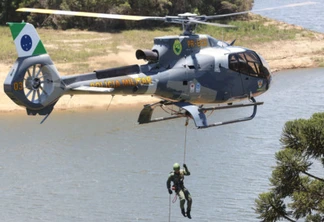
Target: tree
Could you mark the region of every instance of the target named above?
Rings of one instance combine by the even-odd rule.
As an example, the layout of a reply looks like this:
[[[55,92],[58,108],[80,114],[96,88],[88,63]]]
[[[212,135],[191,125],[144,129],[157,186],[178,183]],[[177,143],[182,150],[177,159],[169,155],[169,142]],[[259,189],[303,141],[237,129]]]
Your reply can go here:
[[[275,154],[276,162],[276,166],[272,172],[270,183],[272,187],[269,192],[260,194],[256,202],[256,213],[260,215],[257,217],[263,221],[273,222],[283,219],[290,221],[296,221],[303,218],[307,221],[320,222],[324,221],[324,179],[314,175],[314,168],[324,168],[324,113],[316,113],[309,120],[301,119],[293,121],[288,121],[285,125],[280,141],[282,144],[282,149]]]
[[[43,0],[39,1],[35,0],[17,0],[9,1],[2,0],[2,4],[0,4],[0,16],[12,15],[7,12],[14,11],[18,7],[45,8],[64,10],[83,11],[101,13],[137,15],[157,16],[176,15],[187,12],[196,13],[200,15],[204,14],[209,15],[236,12],[250,10],[252,7],[253,0],[167,0],[85,0]],[[103,31],[106,30],[116,30],[136,28],[152,28],[164,26],[164,22],[158,21],[146,21],[136,22],[110,19],[96,18],[88,18],[73,16],[53,15],[49,15],[30,13],[27,18],[27,21],[37,26],[50,26],[63,29],[74,28],[97,30]],[[19,12],[19,16],[25,16],[27,15]],[[11,13],[15,15],[18,13]]]
[[[251,10],[253,5],[254,0],[205,0],[203,1],[202,1],[198,8],[199,12],[202,14],[210,15],[217,14],[222,14],[233,13],[238,12]]]
[[[0,0],[0,24],[5,26],[6,22],[19,22],[27,18],[25,16],[21,14],[17,14],[15,11],[18,7],[21,1],[22,0]]]

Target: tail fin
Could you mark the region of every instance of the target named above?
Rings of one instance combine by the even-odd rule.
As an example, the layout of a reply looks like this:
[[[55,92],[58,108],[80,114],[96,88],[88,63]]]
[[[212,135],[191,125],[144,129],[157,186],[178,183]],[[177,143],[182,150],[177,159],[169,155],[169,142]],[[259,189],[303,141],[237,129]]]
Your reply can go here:
[[[62,82],[58,72],[46,50],[34,26],[28,23],[6,23],[9,25],[16,48],[18,55],[18,57],[15,63],[12,67],[4,83],[4,91],[13,101],[19,105],[26,107],[27,113],[30,115],[34,115],[38,114],[42,115],[46,115],[50,114],[57,100],[64,94],[65,86]]]
[[[47,54],[46,50],[36,30],[33,25],[27,23],[21,22],[23,23],[6,23],[9,25],[19,58],[28,56],[32,56],[44,54]]]

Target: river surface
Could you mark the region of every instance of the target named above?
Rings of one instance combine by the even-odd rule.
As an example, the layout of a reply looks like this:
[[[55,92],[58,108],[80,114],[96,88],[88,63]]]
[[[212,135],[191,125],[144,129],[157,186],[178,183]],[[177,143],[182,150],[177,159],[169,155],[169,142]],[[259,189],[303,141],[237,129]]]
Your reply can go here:
[[[284,5],[291,4],[310,2],[317,2],[318,4],[302,6],[300,7],[284,8],[276,10],[258,12],[256,13],[273,19],[274,19],[301,26],[308,29],[319,32],[324,33],[324,16],[322,16],[324,11],[324,0],[308,0],[310,1],[302,0],[254,0],[253,10],[255,10],[267,8],[271,8]]]
[[[0,119],[0,148],[0,221],[128,221],[168,221],[169,211],[169,197],[165,183],[174,162],[184,163],[184,138],[185,132],[184,119],[180,119],[144,125],[137,125],[136,120],[142,106],[136,106],[129,109],[119,109],[113,106],[108,110],[91,110],[87,112],[69,111],[54,111],[44,124],[40,125],[40,117],[29,117],[23,114],[1,114]],[[324,112],[324,68],[295,70],[280,72],[273,76],[273,85],[267,93],[257,97],[257,101],[264,101],[264,105],[260,106],[256,117],[251,121],[215,128],[197,130],[191,121],[187,127],[186,160],[192,176],[186,177],[185,183],[193,198],[192,218],[196,221],[258,221],[252,208],[259,193],[267,191],[272,168],[275,164],[274,153],[280,149],[279,140],[284,122],[300,118],[308,118],[315,112]],[[222,112],[214,112],[210,118],[215,122],[235,117],[248,116],[252,109],[245,108]],[[171,208],[171,221],[183,221],[177,201]]]
[[[41,117],[29,117],[22,113],[1,113],[0,121],[0,221],[10,222],[43,221],[77,222],[100,221],[122,222],[129,221],[169,221],[169,197],[165,183],[174,162],[184,163],[184,138],[185,132],[184,119],[180,119],[145,125],[137,125],[136,121],[142,106],[137,106],[122,110],[112,105],[109,110],[69,111],[54,111],[44,124],[40,125]],[[324,68],[294,70],[279,72],[274,75],[271,90],[255,99],[265,102],[258,109],[257,116],[251,121],[197,131],[192,121],[188,124],[185,161],[191,172],[191,176],[185,178],[185,184],[193,196],[192,221],[259,221],[253,209],[255,200],[259,193],[267,191],[270,187],[268,179],[275,164],[274,154],[280,149],[280,136],[285,122],[299,118],[309,118],[314,112],[324,112]],[[210,118],[216,122],[249,115],[252,110],[246,108],[214,112]],[[188,221],[180,215],[178,202],[171,204],[171,221]],[[281,1],[256,1],[255,7],[272,7]],[[323,8],[311,25],[304,27],[316,30]],[[305,18],[300,12],[299,16],[295,24]],[[323,22],[321,22],[317,31],[323,32]],[[319,175],[323,169],[314,169]],[[288,13],[280,17],[293,17]],[[299,1],[283,1],[288,4]],[[281,19],[271,14],[272,18]]]

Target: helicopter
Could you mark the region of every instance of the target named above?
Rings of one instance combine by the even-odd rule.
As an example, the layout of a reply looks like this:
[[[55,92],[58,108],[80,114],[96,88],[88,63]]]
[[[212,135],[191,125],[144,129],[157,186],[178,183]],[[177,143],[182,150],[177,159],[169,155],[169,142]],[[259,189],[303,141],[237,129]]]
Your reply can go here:
[[[183,28],[183,34],[176,36],[169,36],[155,37],[152,49],[138,49],[135,53],[137,60],[145,60],[146,64],[140,65],[136,64],[99,70],[83,74],[60,76],[58,71],[46,50],[34,26],[24,22],[18,23],[8,22],[18,55],[16,60],[4,82],[4,91],[16,104],[25,107],[28,115],[45,115],[41,123],[49,116],[60,97],[64,95],[87,94],[132,95],[150,95],[160,98],[159,102],[145,105],[138,116],[138,124],[150,123],[184,117],[193,119],[197,128],[207,128],[250,120],[255,117],[258,106],[264,102],[256,102],[255,98],[268,90],[271,82],[271,72],[269,66],[263,57],[253,50],[242,47],[234,46],[235,41],[228,43],[205,34],[195,34],[195,29],[198,24],[203,24],[226,28],[234,26],[223,24],[206,22],[211,19],[248,13],[249,11],[228,14],[207,16],[188,13],[163,17],[109,14],[42,9],[28,8],[21,8],[16,11],[25,12],[107,18],[139,21],[144,20],[154,20],[172,23],[181,24]],[[244,107],[252,106],[253,110],[251,116],[213,123],[208,123],[205,113],[209,111]],[[168,113],[167,116],[152,118],[153,112],[158,106]],[[299,6],[309,4],[314,4],[314,1],[277,7],[278,8]],[[233,103],[241,100],[249,102],[237,104]],[[276,8],[260,9],[259,11],[271,10]],[[172,106],[178,107],[176,111]],[[213,104],[207,107],[206,104]]]

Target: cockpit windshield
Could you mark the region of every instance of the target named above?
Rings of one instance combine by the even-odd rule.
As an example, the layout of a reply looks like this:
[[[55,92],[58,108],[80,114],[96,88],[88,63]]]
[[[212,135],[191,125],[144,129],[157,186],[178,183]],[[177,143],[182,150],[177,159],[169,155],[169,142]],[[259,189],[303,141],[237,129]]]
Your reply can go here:
[[[266,77],[270,75],[268,68],[262,64],[262,62],[258,55],[253,51],[247,51],[243,52],[235,53],[229,55],[229,69],[238,72],[252,76],[259,77]]]

